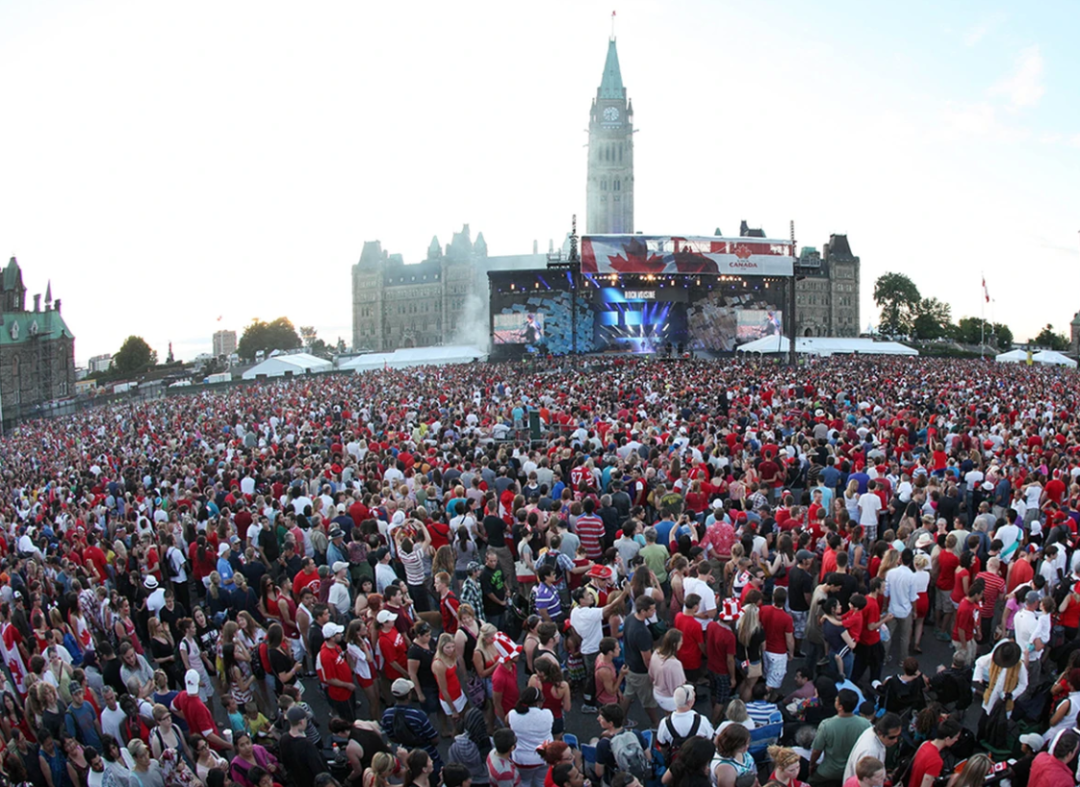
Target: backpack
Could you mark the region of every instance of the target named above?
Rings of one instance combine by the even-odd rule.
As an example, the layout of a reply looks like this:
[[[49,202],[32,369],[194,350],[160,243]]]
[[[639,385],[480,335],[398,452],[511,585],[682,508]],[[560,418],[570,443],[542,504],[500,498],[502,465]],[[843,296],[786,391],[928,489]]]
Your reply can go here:
[[[429,742],[422,739],[409,727],[407,719],[401,709],[394,709],[390,738],[397,743],[409,749],[415,748],[426,745]]]
[[[181,567],[186,569],[187,565],[187,558],[174,545],[166,551],[164,563],[165,574],[170,580],[175,581],[179,573],[171,559],[171,554],[175,551],[180,553],[182,558]]]
[[[537,571],[544,566],[550,566],[554,571],[557,585],[563,582],[565,575],[564,569],[560,566],[558,558],[558,553],[554,552],[549,549],[536,565]]]
[[[619,771],[632,774],[641,783],[645,783],[648,766],[645,753],[636,734],[629,730],[624,730],[611,738],[611,752]]]
[[[659,744],[658,748],[663,756],[665,764],[670,768],[676,759],[683,744],[688,740],[696,736],[701,724],[701,715],[695,712],[693,720],[688,732],[685,736],[678,734],[675,729],[670,716],[665,718],[661,725],[666,725],[671,741],[666,744]]]

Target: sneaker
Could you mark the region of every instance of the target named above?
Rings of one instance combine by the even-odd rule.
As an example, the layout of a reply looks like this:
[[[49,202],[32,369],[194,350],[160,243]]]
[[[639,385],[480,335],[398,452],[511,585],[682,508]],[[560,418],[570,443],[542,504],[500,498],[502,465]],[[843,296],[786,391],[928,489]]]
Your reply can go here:
[[[598,712],[598,708],[595,706],[587,703],[582,705],[580,709],[583,714],[589,714]]]

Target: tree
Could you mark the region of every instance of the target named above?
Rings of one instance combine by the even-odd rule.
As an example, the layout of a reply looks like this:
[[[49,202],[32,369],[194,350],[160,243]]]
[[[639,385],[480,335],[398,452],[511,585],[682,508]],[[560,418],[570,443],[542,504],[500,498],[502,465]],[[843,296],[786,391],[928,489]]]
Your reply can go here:
[[[128,374],[157,364],[157,358],[156,351],[152,350],[145,340],[138,336],[132,335],[126,339],[118,352],[113,358],[113,365],[118,372]]]
[[[285,317],[280,317],[268,323],[256,318],[246,327],[238,344],[237,351],[241,358],[253,359],[260,350],[268,354],[275,350],[287,351],[301,348],[301,340],[291,322]]]
[[[994,333],[994,326],[987,321],[974,317],[964,317],[959,320],[956,332],[956,337],[959,342],[966,344],[971,344],[978,345],[984,338],[989,339]]]
[[[881,309],[880,327],[882,332],[895,335],[911,333],[916,315],[922,300],[918,288],[908,276],[898,273],[885,273],[876,280],[873,295],[875,302]]]
[[[1053,327],[1049,322],[1033,341],[1035,345],[1048,348],[1052,350],[1060,351],[1068,349],[1069,343],[1065,336],[1053,331]]]
[[[925,298],[919,303],[912,326],[914,335],[919,339],[932,340],[947,336],[951,328],[951,307],[935,298]]]
[[[318,337],[316,329],[311,326],[301,326],[299,330],[302,338],[305,351],[315,356],[329,359],[332,354],[330,348],[325,341]]]

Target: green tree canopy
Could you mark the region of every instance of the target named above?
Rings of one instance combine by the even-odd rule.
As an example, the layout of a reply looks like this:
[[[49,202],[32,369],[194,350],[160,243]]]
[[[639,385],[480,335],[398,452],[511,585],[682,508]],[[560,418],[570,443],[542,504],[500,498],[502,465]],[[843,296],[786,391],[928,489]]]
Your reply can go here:
[[[1069,345],[1068,339],[1062,334],[1053,332],[1053,326],[1048,323],[1033,341],[1034,344],[1054,350],[1059,351],[1068,349]]]
[[[113,358],[112,363],[116,370],[125,374],[134,372],[149,366],[156,365],[157,361],[156,351],[152,350],[145,340],[139,336],[131,335],[126,339],[118,352]]]
[[[915,337],[924,340],[929,340],[942,338],[948,335],[952,327],[951,322],[951,307],[935,298],[923,298],[918,306],[912,325]]]
[[[238,343],[237,351],[241,358],[254,359],[257,352],[261,350],[268,354],[275,350],[287,351],[301,348],[301,339],[290,320],[285,317],[280,317],[268,323],[256,318],[245,328],[243,334]]]
[[[890,334],[907,334],[913,332],[913,324],[922,300],[918,288],[912,280],[904,274],[888,272],[876,279],[873,295],[875,302],[881,310],[880,328],[882,332]]]

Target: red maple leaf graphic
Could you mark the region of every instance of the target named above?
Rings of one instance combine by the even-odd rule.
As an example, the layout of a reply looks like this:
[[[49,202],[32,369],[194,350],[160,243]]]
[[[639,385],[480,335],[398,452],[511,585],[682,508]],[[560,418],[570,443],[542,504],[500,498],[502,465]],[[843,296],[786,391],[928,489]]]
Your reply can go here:
[[[744,244],[738,244],[732,253],[741,260],[745,260],[752,256],[752,250]]]
[[[665,264],[663,256],[649,253],[646,244],[642,241],[634,239],[622,247],[625,255],[609,256],[608,259],[614,272],[623,273],[661,274],[664,270]]]
[[[683,274],[698,274],[702,273],[711,274],[719,274],[719,269],[715,261],[704,255],[693,251],[683,251],[675,253],[674,257],[677,271]]]

